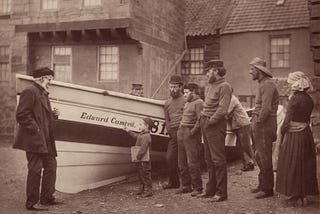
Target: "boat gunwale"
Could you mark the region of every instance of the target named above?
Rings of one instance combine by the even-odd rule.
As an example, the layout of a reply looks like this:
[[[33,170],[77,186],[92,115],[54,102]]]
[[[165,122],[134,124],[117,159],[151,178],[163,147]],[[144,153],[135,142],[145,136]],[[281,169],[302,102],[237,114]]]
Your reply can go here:
[[[102,89],[86,86],[78,85],[78,84],[62,82],[63,81],[52,80],[50,85],[53,85],[68,88],[76,89],[80,90],[94,93],[101,94],[105,96],[111,96],[121,98],[128,99],[140,102],[144,102],[153,104],[161,106],[164,106],[165,100],[159,100],[131,95],[119,92]],[[30,80],[33,81],[33,77],[29,75],[20,74],[16,74],[16,79]]]

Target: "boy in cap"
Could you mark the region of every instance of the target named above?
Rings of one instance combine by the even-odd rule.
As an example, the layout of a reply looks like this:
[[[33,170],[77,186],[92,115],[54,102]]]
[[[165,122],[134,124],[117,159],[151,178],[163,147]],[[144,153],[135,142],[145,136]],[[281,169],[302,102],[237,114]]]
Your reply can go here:
[[[163,186],[163,190],[164,189],[180,188],[179,170],[178,165],[178,144],[177,133],[182,117],[184,106],[186,102],[183,96],[182,91],[183,82],[181,77],[177,75],[172,75],[169,81],[169,86],[171,98],[170,98],[165,102],[164,107],[165,120],[166,128],[170,138],[168,145],[166,157],[167,164],[168,170],[168,183]]]
[[[153,195],[152,189],[151,166],[150,156],[151,140],[151,136],[150,132],[152,128],[153,126],[154,128],[154,122],[151,118],[147,117],[146,117],[142,119],[138,125],[138,128],[140,132],[138,134],[128,130],[124,126],[124,130],[128,132],[132,137],[136,139],[136,141],[135,146],[139,146],[140,148],[135,158],[139,161],[134,164],[136,165],[139,178],[140,182],[140,188],[138,192],[137,191],[137,195],[142,195],[142,197],[149,197]]]
[[[50,82],[54,77],[54,73],[50,68],[45,67],[33,71],[34,84],[28,87],[22,91],[16,113],[17,127],[17,133],[13,147],[19,149],[26,151],[26,155],[28,163],[27,192],[26,208],[29,210],[48,210],[48,208],[40,205],[55,205],[63,203],[55,199],[53,195],[55,191],[56,171],[57,163],[56,158],[57,154],[53,132],[53,118],[58,116],[58,112],[52,111],[48,96],[49,94],[48,89]],[[41,192],[39,198],[40,186],[41,184]],[[39,200],[40,198],[40,204],[37,204]],[[43,168],[43,174],[41,174]]]

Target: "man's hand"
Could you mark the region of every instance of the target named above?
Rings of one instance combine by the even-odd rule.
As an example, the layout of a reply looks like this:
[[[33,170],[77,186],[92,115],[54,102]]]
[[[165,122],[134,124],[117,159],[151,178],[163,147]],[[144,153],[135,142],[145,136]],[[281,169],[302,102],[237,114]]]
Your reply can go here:
[[[207,123],[208,126],[215,125],[216,124],[216,120],[214,120],[210,118]]]
[[[139,154],[137,154],[136,157],[137,160],[141,160],[141,159],[143,155]]]
[[[124,131],[128,132],[129,130],[127,126],[124,126],[123,129]]]
[[[58,108],[54,107],[53,108],[52,113],[54,118],[57,119],[58,119],[58,118],[60,114],[60,112]]]

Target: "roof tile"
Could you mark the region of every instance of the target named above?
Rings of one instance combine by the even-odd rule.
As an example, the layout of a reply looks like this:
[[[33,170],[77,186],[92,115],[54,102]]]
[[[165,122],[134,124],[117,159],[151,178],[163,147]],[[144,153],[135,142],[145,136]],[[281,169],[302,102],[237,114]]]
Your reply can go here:
[[[288,29],[292,28],[305,27],[309,27],[309,19],[308,4],[307,0],[286,0],[284,4],[277,6],[275,0],[199,0],[186,0],[187,9],[186,20],[186,35],[191,36],[215,34],[217,29],[221,29],[221,33],[233,33],[254,31],[275,30]]]

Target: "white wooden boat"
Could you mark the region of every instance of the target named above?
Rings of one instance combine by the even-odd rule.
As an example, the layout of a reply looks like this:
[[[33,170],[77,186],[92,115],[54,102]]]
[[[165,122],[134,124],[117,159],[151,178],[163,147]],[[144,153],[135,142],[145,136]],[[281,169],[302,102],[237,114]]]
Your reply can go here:
[[[87,189],[94,188],[124,179],[129,174],[135,170],[131,161],[130,148],[136,142],[123,129],[124,126],[133,131],[138,131],[137,126],[139,120],[144,117],[148,116],[155,120],[156,128],[152,129],[152,141],[151,158],[153,162],[165,162],[165,152],[167,147],[168,137],[165,132],[163,107],[164,101],[157,100],[133,96],[126,94],[94,88],[56,81],[52,81],[50,88],[50,100],[53,108],[57,108],[60,113],[58,121],[55,122],[55,135],[58,154],[57,161],[58,163],[56,189],[61,192],[74,193]],[[33,77],[25,75],[17,74],[17,79],[16,86],[18,95],[26,86],[32,84]]]
[[[165,101],[157,100],[129,95],[127,94],[62,82],[56,81],[52,81],[50,87],[50,99],[52,107],[58,109],[60,113],[59,118],[55,123],[55,136],[58,155],[57,160],[58,164],[57,173],[56,189],[61,192],[74,193],[84,190],[94,188],[125,179],[127,175],[135,171],[134,167],[131,161],[130,148],[136,142],[123,129],[124,126],[133,131],[138,131],[137,126],[138,120],[147,116],[151,117],[155,122],[155,127],[152,131],[151,161],[156,162],[161,162],[165,163],[165,152],[167,148],[168,138],[165,128],[163,106]],[[18,97],[20,92],[26,87],[34,82],[31,76],[16,74],[16,86]],[[235,151],[236,137],[234,133],[227,131],[226,142],[226,147]]]

